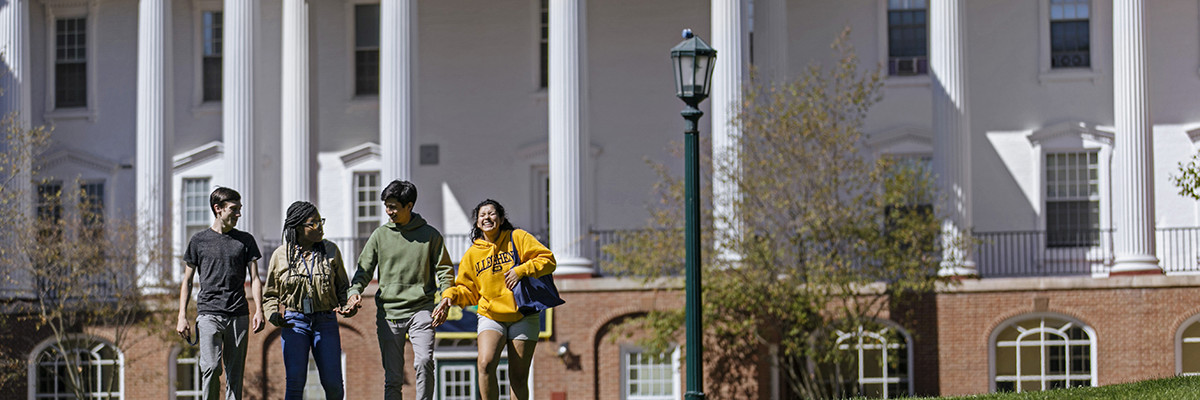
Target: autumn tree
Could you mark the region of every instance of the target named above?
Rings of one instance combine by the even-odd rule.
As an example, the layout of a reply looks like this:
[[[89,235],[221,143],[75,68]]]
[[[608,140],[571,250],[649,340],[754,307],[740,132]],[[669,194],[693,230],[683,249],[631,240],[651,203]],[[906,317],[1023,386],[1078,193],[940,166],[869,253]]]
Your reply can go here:
[[[703,292],[706,365],[753,362],[769,345],[777,349],[779,365],[788,394],[809,399],[881,394],[883,386],[858,382],[857,362],[899,370],[898,360],[856,355],[857,339],[869,334],[891,343],[905,343],[883,320],[896,319],[897,306],[936,289],[939,263],[938,219],[932,210],[935,195],[932,179],[922,161],[887,157],[873,158],[865,148],[863,126],[869,108],[881,99],[881,74],[864,71],[847,41],[848,30],[832,43],[833,65],[813,65],[793,80],[781,83],[757,82],[747,89],[737,121],[736,155],[715,154],[710,165],[740,191],[731,215],[709,215],[704,223]],[[681,274],[684,259],[682,183],[664,165],[653,165],[661,178],[649,226],[604,249],[613,257],[616,273],[654,279]],[[647,347],[660,350],[681,336],[683,311],[653,312],[630,323],[651,332]],[[725,374],[731,368],[721,368],[722,375],[706,374],[716,384],[737,384]],[[731,234],[713,235],[713,225],[738,227]],[[729,395],[755,397],[756,393],[725,393]],[[708,187],[702,197],[712,199]]]
[[[14,336],[0,352],[0,387],[11,385],[8,390],[24,385],[30,349],[10,346],[15,342],[35,343],[51,337],[49,348],[33,356],[39,381],[36,390],[49,390],[85,398],[122,391],[119,365],[113,362],[120,350],[127,364],[149,349],[138,344],[157,337],[146,333],[160,330],[157,318],[138,284],[137,267],[137,234],[134,222],[112,217],[105,210],[103,187],[71,177],[45,176],[37,168],[38,158],[51,144],[50,131],[41,127],[27,128],[18,123],[15,113],[4,118],[5,140],[0,149],[0,213],[0,257],[4,271],[1,323]],[[165,254],[154,254],[149,258],[161,263]]]

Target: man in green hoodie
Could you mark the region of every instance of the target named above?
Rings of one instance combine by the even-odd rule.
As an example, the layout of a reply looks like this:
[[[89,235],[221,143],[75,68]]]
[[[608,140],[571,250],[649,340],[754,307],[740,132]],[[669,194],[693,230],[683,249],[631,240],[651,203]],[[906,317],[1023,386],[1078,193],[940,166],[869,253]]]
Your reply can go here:
[[[406,333],[413,344],[417,399],[433,399],[433,355],[434,327],[445,321],[445,313],[439,313],[439,320],[434,320],[431,314],[440,294],[453,284],[453,267],[442,235],[418,214],[412,212],[417,196],[416,186],[408,181],[394,180],[382,191],[381,198],[391,222],[376,229],[369,238],[358,260],[357,268],[348,291],[347,308],[356,309],[360,306],[362,292],[378,271],[378,288],[375,298],[377,309],[377,333],[385,375],[384,399],[400,400],[404,369],[404,344]]]

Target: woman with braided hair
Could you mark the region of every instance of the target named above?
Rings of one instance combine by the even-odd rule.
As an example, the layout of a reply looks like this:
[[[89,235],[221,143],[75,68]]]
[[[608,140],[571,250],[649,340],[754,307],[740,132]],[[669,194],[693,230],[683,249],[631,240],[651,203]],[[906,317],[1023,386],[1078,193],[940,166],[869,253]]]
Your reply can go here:
[[[283,227],[283,244],[272,254],[264,296],[264,306],[272,324],[282,328],[281,336],[286,375],[286,399],[302,399],[308,371],[308,358],[310,351],[317,365],[321,382],[327,399],[344,399],[339,327],[336,313],[348,317],[355,313],[354,309],[345,307],[349,282],[338,247],[333,243],[322,238],[324,221],[314,205],[308,202],[296,201],[288,208]]]

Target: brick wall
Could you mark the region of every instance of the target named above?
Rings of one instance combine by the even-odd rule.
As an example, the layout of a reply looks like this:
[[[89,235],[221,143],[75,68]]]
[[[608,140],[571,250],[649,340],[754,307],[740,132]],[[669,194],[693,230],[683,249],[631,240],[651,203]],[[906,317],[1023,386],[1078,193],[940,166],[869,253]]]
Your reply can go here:
[[[1200,312],[1200,277],[1121,277],[1113,278],[1060,278],[966,281],[908,304],[893,304],[889,314],[914,337],[914,383],[918,394],[961,395],[989,391],[989,337],[1009,318],[1045,313],[1073,318],[1093,328],[1097,338],[1098,382],[1105,385],[1169,376],[1175,373],[1175,335],[1183,321]],[[560,280],[559,286],[567,303],[555,309],[552,337],[538,343],[533,368],[535,399],[619,400],[621,392],[621,345],[633,345],[643,332],[616,330],[621,322],[652,310],[679,310],[684,304],[679,282],[646,285],[639,281],[607,279]],[[134,332],[122,347],[126,362],[125,398],[130,400],[167,398],[172,347],[179,343],[173,332],[173,318],[168,318],[161,327]],[[383,376],[376,337],[374,300],[367,298],[357,317],[341,320],[341,339],[346,358],[347,399],[382,398]],[[771,398],[770,353],[765,347],[743,359],[719,358],[722,343],[705,342],[705,392],[711,398]],[[245,380],[246,399],[280,399],[285,381],[278,329],[269,325],[263,332],[250,335]],[[4,346],[26,355],[49,334],[24,326],[13,326],[22,340],[11,341]],[[4,385],[12,390],[0,393],[0,398],[23,400],[27,397],[24,379]],[[412,351],[407,347],[405,398],[413,398]],[[112,339],[112,332],[101,327],[87,329],[92,335]],[[569,343],[570,352],[562,359],[555,353],[561,344]],[[685,346],[681,333],[676,343]]]

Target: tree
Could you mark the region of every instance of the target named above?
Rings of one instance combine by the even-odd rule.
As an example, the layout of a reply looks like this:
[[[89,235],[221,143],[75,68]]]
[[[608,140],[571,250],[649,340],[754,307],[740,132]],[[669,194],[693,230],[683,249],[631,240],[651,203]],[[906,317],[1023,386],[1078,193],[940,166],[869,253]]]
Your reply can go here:
[[[1186,166],[1183,162],[1178,163],[1179,175],[1174,175],[1170,176],[1171,181],[1179,190],[1179,194],[1196,200],[1200,200],[1200,153],[1194,154]]]
[[[133,221],[106,217],[102,187],[71,178],[44,176],[36,169],[38,155],[45,151],[51,142],[49,130],[39,127],[28,129],[19,124],[15,114],[4,119],[5,140],[0,155],[0,225],[5,227],[0,240],[0,259],[6,260],[3,266],[5,279],[0,286],[6,289],[0,323],[15,327],[25,345],[49,336],[53,341],[47,349],[34,357],[38,374],[58,382],[54,390],[65,391],[77,398],[91,398],[98,394],[120,391],[120,370],[105,360],[115,359],[116,350],[124,351],[126,362],[134,361],[143,352],[149,352],[158,346],[136,346],[142,341],[153,338],[145,332],[161,331],[159,321],[137,284],[137,233]],[[24,379],[13,380],[13,373],[25,376],[29,349],[7,344],[1,351],[0,387],[24,385]],[[154,254],[155,261],[161,261],[164,254]]]
[[[856,364],[882,361],[856,358],[854,339],[870,335],[897,343],[896,331],[880,323],[910,300],[933,291],[937,285],[939,225],[931,207],[934,196],[933,181],[921,164],[887,157],[872,159],[864,149],[863,124],[870,106],[880,100],[881,75],[861,71],[853,50],[847,43],[848,29],[832,43],[835,66],[812,66],[792,82],[755,85],[748,89],[737,122],[739,129],[737,160],[714,154],[713,168],[719,169],[743,195],[733,203],[734,215],[712,215],[704,224],[703,297],[706,330],[705,360],[708,365],[725,365],[720,376],[708,373],[709,380],[731,385],[728,363],[752,363],[768,345],[778,347],[779,365],[790,394],[806,398],[834,398],[873,393],[876,387],[859,383]],[[660,199],[651,209],[652,225],[607,248],[618,272],[653,279],[677,274],[683,269],[682,184],[661,165],[653,165],[663,180],[656,188]],[[632,322],[651,333],[645,347],[660,350],[680,335],[683,310],[653,313]],[[714,243],[711,229],[716,218],[738,229],[722,243]],[[756,393],[724,393],[736,397],[755,397]],[[727,252],[738,257],[714,257]]]

